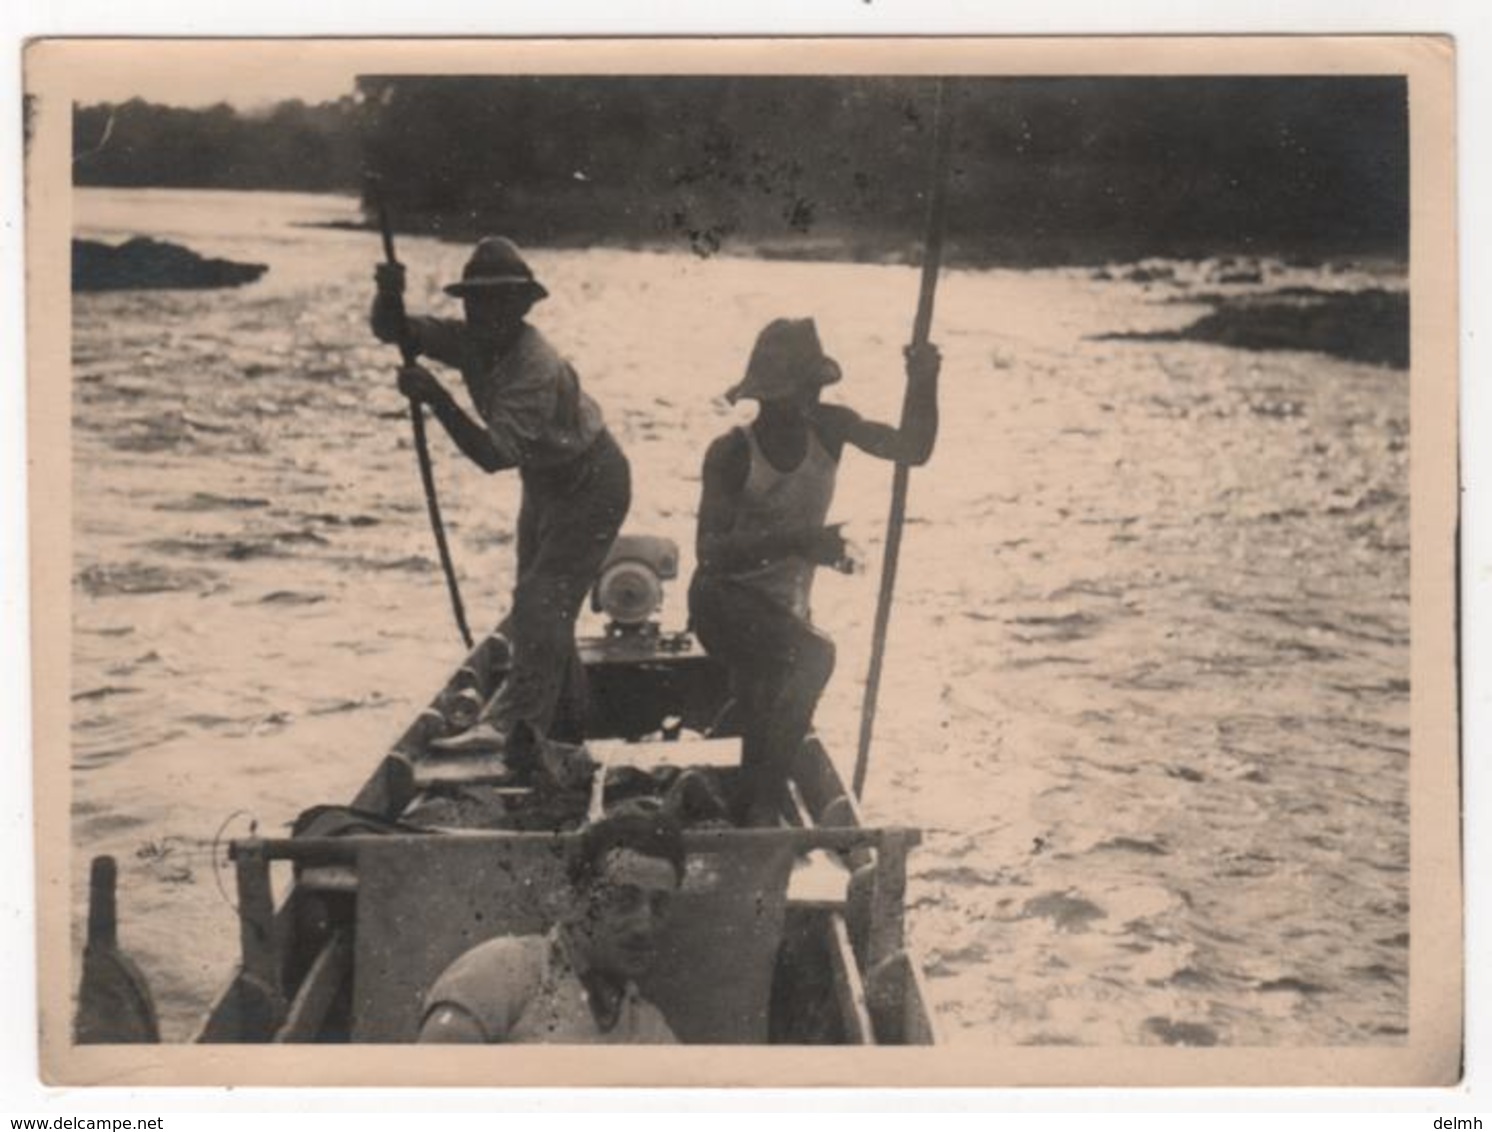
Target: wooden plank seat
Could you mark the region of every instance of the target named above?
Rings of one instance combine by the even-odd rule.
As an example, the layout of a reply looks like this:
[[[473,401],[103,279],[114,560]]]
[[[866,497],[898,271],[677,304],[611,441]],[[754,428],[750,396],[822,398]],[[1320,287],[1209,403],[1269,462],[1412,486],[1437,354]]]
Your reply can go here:
[[[620,740],[591,740],[585,745],[600,765],[609,768],[628,767],[648,771],[664,767],[705,767],[725,769],[740,766],[740,738],[678,740],[674,742],[628,742]],[[505,782],[509,776],[501,757],[496,755],[437,755],[427,751],[413,761],[415,785],[422,787],[438,784],[479,784]]]
[[[309,867],[301,871],[297,877],[297,885],[308,892],[331,893],[355,893],[358,887],[356,870],[348,865],[336,863]]]
[[[850,872],[841,856],[819,849],[813,849],[796,861],[789,889],[789,906],[795,908],[813,908],[835,912],[843,912],[846,904],[850,880]],[[800,828],[815,828],[816,823],[797,783],[790,779],[788,783],[788,816],[791,823]]]
[[[706,767],[720,769],[739,767],[741,759],[741,741],[739,737],[681,739],[673,742],[627,742],[619,740],[588,740],[587,745],[600,764],[609,767],[630,767],[641,770],[652,770],[664,767]]]

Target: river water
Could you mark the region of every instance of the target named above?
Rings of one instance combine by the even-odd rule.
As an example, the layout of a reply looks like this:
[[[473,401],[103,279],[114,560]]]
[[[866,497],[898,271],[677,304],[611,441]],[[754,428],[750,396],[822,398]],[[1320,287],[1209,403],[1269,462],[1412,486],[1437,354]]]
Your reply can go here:
[[[926,830],[913,862],[909,922],[947,1038],[984,1044],[1397,1044],[1408,1025],[1408,374],[1304,353],[1251,353],[1185,342],[1105,340],[1105,333],[1179,329],[1201,314],[1198,269],[1181,264],[1175,284],[1096,279],[1088,270],[946,272],[933,333],[945,353],[941,436],[932,464],[915,472],[866,806],[872,817]],[[357,216],[345,197],[84,189],[74,194],[78,235],[113,240],[144,234],[270,267],[261,282],[239,290],[74,296],[73,946],[80,948],[88,858],[103,851],[120,857],[122,939],[152,980],[168,1040],[183,1040],[234,964],[238,930],[212,850],[217,836],[278,832],[306,805],[347,800],[460,655],[430,537],[392,357],[365,329],[377,237],[319,226]],[[638,251],[534,251],[532,261],[553,296],[533,318],[575,363],[634,464],[632,530],[673,536],[689,555],[701,457],[710,439],[750,413],[723,402],[761,325],[777,315],[812,315],[847,376],[830,397],[894,420],[917,278],[909,267],[775,262]],[[495,623],[511,580],[517,479],[477,473],[436,430],[433,448],[452,545],[475,624]],[[838,758],[852,759],[877,583],[875,568],[817,582],[816,618],[839,644],[839,667],[817,726]],[[848,453],[834,512],[876,564],[891,478],[885,465]],[[458,275],[465,248],[401,239],[412,309],[457,312],[438,285]],[[1404,286],[1390,275],[1269,265],[1266,284]],[[683,586],[675,583],[664,620],[683,623]]]

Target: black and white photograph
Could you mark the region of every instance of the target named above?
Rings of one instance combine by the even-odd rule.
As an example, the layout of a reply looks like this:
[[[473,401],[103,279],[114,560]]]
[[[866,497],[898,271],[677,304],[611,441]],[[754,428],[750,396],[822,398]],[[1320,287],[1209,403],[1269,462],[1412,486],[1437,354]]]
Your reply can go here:
[[[1219,41],[927,42],[47,41],[28,48],[26,98],[37,812],[44,1076],[57,1083],[471,1083],[867,1083],[1444,1084],[1456,1079],[1462,1025],[1454,583],[1456,414],[1450,47],[1411,40]],[[377,1046],[535,1045],[530,1051],[379,1050]]]

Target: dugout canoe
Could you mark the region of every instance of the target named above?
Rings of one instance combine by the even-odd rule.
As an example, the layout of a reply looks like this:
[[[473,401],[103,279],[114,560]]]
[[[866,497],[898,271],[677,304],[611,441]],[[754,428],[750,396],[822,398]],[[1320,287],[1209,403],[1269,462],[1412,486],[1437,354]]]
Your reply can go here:
[[[492,695],[506,674],[506,648],[496,635],[481,640],[386,754],[348,807],[339,807],[337,836],[319,835],[316,821],[291,838],[235,840],[228,849],[236,872],[241,961],[193,1039],[203,1043],[403,1043],[417,1034],[421,995],[448,961],[487,937],[541,930],[552,915],[573,833],[476,828],[427,820],[452,798],[483,790],[522,811],[529,799],[480,760],[434,758],[428,742],[450,731],[461,704]],[[914,829],[866,826],[833,761],[817,738],[810,735],[795,756],[785,826],[772,830],[709,828],[688,830],[689,869],[656,970],[642,990],[663,1009],[682,1041],[714,1044],[934,1044],[938,1038],[919,963],[905,939],[906,858],[921,838]],[[728,777],[740,751],[726,674],[688,634],[616,625],[580,643],[588,680],[587,741],[609,778],[668,767],[705,767]],[[154,1026],[130,1017],[114,984],[101,1004],[86,976],[113,944],[99,940],[79,994],[79,1041],[154,1040]],[[289,862],[292,879],[277,898],[271,871],[277,861]],[[112,891],[96,897],[111,906]]]

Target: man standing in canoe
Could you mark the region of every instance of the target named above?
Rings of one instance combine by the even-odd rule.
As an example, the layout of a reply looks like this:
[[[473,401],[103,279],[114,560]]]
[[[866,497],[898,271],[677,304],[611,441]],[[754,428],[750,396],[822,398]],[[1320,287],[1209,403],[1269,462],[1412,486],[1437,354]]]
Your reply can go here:
[[[570,870],[570,905],[560,923],[546,935],[500,937],[480,944],[459,957],[441,974],[425,997],[419,1043],[671,1044],[678,1041],[660,1011],[640,995],[635,981],[652,969],[671,902],[685,875],[685,847],[679,823],[661,811],[618,811],[587,827]]]
[[[630,506],[630,470],[625,456],[605,426],[600,409],[582,390],[574,370],[526,319],[530,308],[548,295],[514,244],[501,236],[481,239],[465,266],[462,279],[444,289],[464,302],[465,320],[413,317],[401,319],[404,270],[394,262],[379,265],[371,324],[380,341],[412,344],[417,352],[458,370],[481,422],[469,416],[430,371],[415,363],[401,368],[398,388],[407,396],[429,405],[460,450],[487,473],[517,468],[523,483],[517,535],[517,578],[509,614],[501,627],[511,649],[510,671],[496,696],[470,730],[431,745],[449,752],[500,753],[506,736],[519,721],[530,723],[540,734],[576,743],[583,737],[584,675],[574,640],[575,621]]]
[[[698,567],[689,594],[691,624],[708,652],[728,665],[743,725],[743,780],[738,819],[749,825],[774,825],[782,813],[789,763],[810,726],[814,710],[835,666],[834,642],[810,623],[810,594],[816,566],[842,566],[847,552],[838,525],[825,525],[841,454],[846,443],[881,459],[917,466],[929,460],[938,431],[937,384],[941,356],[932,344],[906,350],[906,370],[909,387],[906,417],[900,428],[865,420],[848,407],[819,403],[821,389],[842,379],[839,365],[824,353],[813,319],[777,319],[759,334],[743,380],[726,393],[730,401],[755,398],[761,405],[752,425],[735,428],[713,442],[705,457],[697,536]]]

